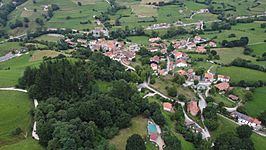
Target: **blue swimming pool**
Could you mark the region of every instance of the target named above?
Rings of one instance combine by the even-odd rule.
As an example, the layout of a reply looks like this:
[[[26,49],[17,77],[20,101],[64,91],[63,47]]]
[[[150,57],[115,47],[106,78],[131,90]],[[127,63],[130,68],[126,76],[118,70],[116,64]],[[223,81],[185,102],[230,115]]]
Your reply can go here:
[[[152,124],[148,124],[148,132],[151,133],[156,133],[157,131],[156,125]]]

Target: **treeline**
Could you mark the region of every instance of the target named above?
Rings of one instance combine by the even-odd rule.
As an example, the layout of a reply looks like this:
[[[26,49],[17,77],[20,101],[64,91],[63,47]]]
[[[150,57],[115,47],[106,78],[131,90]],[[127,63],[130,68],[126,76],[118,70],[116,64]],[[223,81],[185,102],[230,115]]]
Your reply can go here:
[[[40,138],[40,144],[44,146],[48,149],[89,149],[102,150],[102,148],[111,149],[111,146],[105,141],[118,133],[119,129],[129,127],[131,118],[140,114],[147,110],[151,113],[152,117],[159,123],[158,119],[156,120],[157,111],[153,112],[153,107],[149,107],[148,103],[142,99],[138,92],[133,80],[125,77],[131,72],[125,72],[123,66],[117,62],[110,59],[99,53],[94,53],[89,56],[89,61],[70,61],[65,59],[59,60],[49,60],[45,61],[37,68],[27,68],[24,73],[23,77],[19,79],[19,87],[28,89],[29,95],[32,99],[38,99],[40,103],[35,113],[35,118],[37,122],[37,132]],[[108,83],[109,87],[107,91],[102,89],[101,85],[96,83],[99,80]]]
[[[234,47],[244,47],[248,45],[249,39],[248,37],[242,37],[238,40],[234,40],[230,41],[224,40],[222,42],[222,46],[225,47],[229,48]]]
[[[266,71],[265,67],[255,64],[251,63],[252,62],[241,58],[237,58],[233,60],[231,64],[231,65],[235,66],[248,68],[261,71],[266,72]]]
[[[13,0],[13,1],[5,3],[0,9],[0,25],[3,27],[5,27],[7,23],[8,19],[8,15],[14,10],[17,9],[15,8],[28,0]]]

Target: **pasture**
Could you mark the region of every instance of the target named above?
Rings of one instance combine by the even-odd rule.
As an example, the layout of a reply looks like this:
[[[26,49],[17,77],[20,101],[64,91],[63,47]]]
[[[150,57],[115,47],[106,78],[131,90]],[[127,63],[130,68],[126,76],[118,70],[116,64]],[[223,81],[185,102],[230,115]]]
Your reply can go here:
[[[231,77],[231,82],[238,82],[242,80],[244,80],[248,82],[255,82],[259,80],[266,81],[266,73],[264,72],[259,71],[246,68],[240,67],[230,66],[232,67],[221,67],[217,68],[217,72],[218,74],[222,74],[227,75]]]
[[[249,46],[250,48],[254,50],[254,53],[257,55],[255,56],[260,56],[264,53],[266,52],[266,43],[265,42],[263,43],[256,44],[250,45]]]
[[[255,117],[256,117],[262,112],[265,110],[266,110],[266,98],[265,100],[266,96],[266,87],[262,87],[260,88],[256,88],[254,94],[253,92],[253,97],[251,101],[249,101],[246,103],[245,103],[244,107],[247,113],[252,116]]]
[[[34,51],[29,61],[31,62],[35,61],[39,61],[43,60],[43,57],[49,57],[53,58],[59,55],[59,54],[63,54],[60,52],[59,52],[51,50],[37,50],[39,51]]]
[[[0,87],[9,87],[14,86],[17,84],[19,77],[21,77],[22,76],[24,71],[27,66],[38,66],[41,61],[34,61],[30,62],[31,54],[25,54],[19,57],[15,58],[14,58],[10,60],[3,62],[0,63]]]
[[[16,143],[11,145],[7,145],[2,147],[0,147],[0,150],[46,150],[41,146],[39,145],[37,141],[36,141],[30,137],[29,137],[24,140],[22,140]]]
[[[32,103],[29,99],[27,94],[26,93],[10,91],[0,91],[0,96],[1,94],[0,101],[0,119],[1,117],[0,124],[0,146],[2,146],[16,143],[25,138],[23,137],[29,135],[30,137],[31,133],[29,131],[29,130],[31,123],[31,119],[29,111],[33,107]],[[22,129],[22,131],[21,135],[16,136],[11,134],[11,132],[18,128],[18,127]]]
[[[147,135],[147,119],[140,116],[136,117],[131,119],[131,126],[128,128],[120,130],[118,135],[114,137],[114,138],[110,140],[110,143],[116,146],[117,150],[124,150],[126,146],[126,142],[129,137],[134,134],[138,134],[142,136],[142,138],[145,138]]]
[[[48,35],[42,35],[36,38],[35,39],[39,41],[45,41],[52,42],[56,42],[61,39],[63,39],[63,36],[58,34],[51,35],[47,34]]]

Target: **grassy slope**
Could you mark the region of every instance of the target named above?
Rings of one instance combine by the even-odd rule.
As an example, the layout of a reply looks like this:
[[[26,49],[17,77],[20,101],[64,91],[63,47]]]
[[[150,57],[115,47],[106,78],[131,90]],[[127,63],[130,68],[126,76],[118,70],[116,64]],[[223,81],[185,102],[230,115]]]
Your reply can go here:
[[[262,54],[266,52],[266,48],[264,47],[266,47],[266,43],[262,43],[258,44],[250,45],[249,47],[254,50],[254,52],[257,56],[261,56]]]
[[[26,139],[19,142],[15,144],[5,146],[1,147],[0,146],[0,150],[44,150],[44,148],[39,145],[38,142],[34,140],[30,137]]]
[[[222,74],[230,76],[232,81],[235,82],[239,82],[240,80],[244,80],[249,82],[253,82],[259,80],[261,80],[266,81],[266,73],[259,71],[246,68],[239,67],[235,67],[233,66],[231,67],[226,67],[218,68],[218,74]]]
[[[0,82],[0,87],[6,87],[15,86],[17,83],[19,77],[22,76],[24,69],[28,66],[36,66],[42,61],[39,61],[29,62],[30,56],[31,58],[30,54],[25,54],[25,55],[9,60],[5,62],[1,62],[0,65],[0,77],[1,75]],[[8,70],[9,66],[11,68]]]
[[[30,117],[29,113],[30,109],[32,106],[32,104],[28,98],[27,94],[22,93],[18,92],[8,91],[0,91],[0,96],[1,94],[0,101],[0,116],[1,120],[0,121],[0,132],[1,130],[0,137],[0,145],[4,145],[8,143],[11,143],[20,139],[22,137],[13,137],[10,133],[18,127],[19,127],[23,130],[23,134],[26,134],[30,125],[31,120]]]
[[[63,38],[59,37],[46,35],[42,35],[36,38],[35,39],[39,41],[43,41],[56,42],[61,39]]]
[[[222,134],[228,132],[234,132],[236,127],[238,127],[238,125],[220,116],[219,115],[218,120],[220,124],[220,127],[219,125],[218,129],[211,133],[214,137],[217,137]],[[264,150],[265,148],[264,144],[262,144],[266,142],[266,138],[258,135],[254,133],[253,133],[251,137],[251,138],[254,143],[255,149],[258,150]]]
[[[110,140],[110,143],[115,145],[117,149],[118,150],[124,150],[126,145],[126,142],[129,137],[134,134],[138,134],[142,136],[144,139],[147,135],[147,119],[143,118],[140,116],[138,117],[132,118],[131,123],[132,125],[128,128],[120,130],[119,135],[115,136],[114,138]]]
[[[255,117],[259,115],[262,111],[266,110],[266,98],[265,100],[266,94],[266,87],[260,87],[262,88],[257,88],[254,93],[253,95],[253,99],[252,100],[247,102],[245,105],[246,110],[248,114]]]

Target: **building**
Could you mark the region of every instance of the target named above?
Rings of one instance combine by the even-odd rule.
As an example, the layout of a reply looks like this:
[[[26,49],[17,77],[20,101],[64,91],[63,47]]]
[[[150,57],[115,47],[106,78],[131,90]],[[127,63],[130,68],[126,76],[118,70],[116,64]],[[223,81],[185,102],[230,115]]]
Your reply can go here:
[[[230,94],[228,97],[232,100],[236,101],[239,100],[239,97],[235,95]]]
[[[220,91],[227,91],[230,87],[229,83],[225,82],[217,84],[214,86]]]
[[[191,115],[196,116],[200,110],[197,104],[197,101],[192,100],[192,101],[187,104],[187,112],[191,113]]]
[[[235,111],[231,113],[231,116],[235,118],[236,120],[237,118],[238,123],[242,125],[247,125],[254,128],[256,130],[260,129],[261,127],[261,121],[256,118],[253,118],[244,114],[240,113],[236,111]]]
[[[218,75],[218,76],[217,80],[223,82],[229,82],[230,81],[230,77],[228,76],[222,75]]]
[[[159,70],[158,69],[158,65],[154,63],[151,63],[150,65],[153,71]]]
[[[95,29],[90,32],[92,32],[92,36],[97,38],[104,37],[109,37],[109,31],[104,29],[105,28],[100,27],[96,27]]]
[[[150,37],[149,42],[154,43],[160,42],[161,40],[161,38],[159,37],[155,37],[157,38],[151,38]]]
[[[213,82],[214,80],[214,74],[210,73],[205,73],[204,78],[206,82]]]
[[[172,112],[173,111],[173,107],[171,103],[167,102],[164,102],[163,105],[163,109],[166,111]]]
[[[184,60],[179,60],[181,61],[177,61],[175,66],[178,67],[187,67],[188,65],[186,61]]]
[[[200,53],[205,53],[207,51],[204,46],[198,46],[195,51],[195,52]]]
[[[186,71],[181,69],[182,70],[178,70],[178,74],[181,76],[184,76],[188,73]]]
[[[184,55],[184,53],[182,52],[175,51],[171,53],[174,55],[175,59],[179,59],[183,57]]]
[[[159,64],[160,60],[160,57],[159,56],[155,56],[150,58],[150,62]]]

